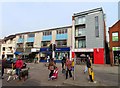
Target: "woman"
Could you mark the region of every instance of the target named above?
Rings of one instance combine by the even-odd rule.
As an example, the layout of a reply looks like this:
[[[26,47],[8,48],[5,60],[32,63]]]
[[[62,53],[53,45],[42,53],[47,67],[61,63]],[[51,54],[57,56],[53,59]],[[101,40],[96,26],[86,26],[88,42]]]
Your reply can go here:
[[[50,72],[48,80],[50,80],[52,75],[53,75],[54,70],[56,66],[53,58],[52,59],[51,58],[48,66],[48,70],[49,68]]]
[[[69,76],[72,77],[71,68],[72,70],[72,62],[68,59],[66,59],[66,79],[68,79],[68,73],[69,71]]]

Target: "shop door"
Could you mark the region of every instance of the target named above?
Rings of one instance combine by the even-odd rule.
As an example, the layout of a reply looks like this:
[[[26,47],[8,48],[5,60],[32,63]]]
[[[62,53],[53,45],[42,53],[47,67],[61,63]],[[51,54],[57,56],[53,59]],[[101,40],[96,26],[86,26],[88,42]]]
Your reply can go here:
[[[117,65],[120,63],[120,51],[114,51],[114,64]]]

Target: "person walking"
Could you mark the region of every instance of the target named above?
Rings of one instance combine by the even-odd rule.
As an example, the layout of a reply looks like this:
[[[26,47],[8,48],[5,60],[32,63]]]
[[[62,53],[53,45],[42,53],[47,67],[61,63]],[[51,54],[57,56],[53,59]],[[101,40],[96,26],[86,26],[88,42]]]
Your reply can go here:
[[[87,65],[88,71],[90,82],[92,82],[96,83],[96,81],[94,81],[94,74],[92,65],[92,61],[90,57],[88,55],[87,63],[86,61]]]
[[[61,62],[62,62],[62,73],[66,72],[65,71],[65,66],[66,60],[65,56],[64,56]]]
[[[48,68],[50,71],[50,72],[48,80],[51,80],[51,76],[53,75],[54,70],[56,66],[54,60],[54,58],[51,58],[49,63]]]
[[[4,79],[3,74],[4,76],[4,70],[6,66],[6,58],[3,58],[2,61],[2,74],[1,75],[2,79]]]
[[[20,72],[23,66],[23,62],[21,58],[21,55],[18,55],[17,60],[14,65],[14,66],[16,69],[16,74],[18,78],[19,76],[19,80],[21,80],[20,76]]]
[[[69,76],[72,77],[71,68],[72,70],[72,63],[67,57],[66,62],[66,79],[68,79],[68,73],[69,71]]]

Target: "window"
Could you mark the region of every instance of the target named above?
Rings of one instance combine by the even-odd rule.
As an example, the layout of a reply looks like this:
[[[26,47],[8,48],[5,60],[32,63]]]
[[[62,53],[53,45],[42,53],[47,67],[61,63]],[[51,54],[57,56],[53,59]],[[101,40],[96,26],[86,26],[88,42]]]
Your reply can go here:
[[[52,35],[52,31],[44,31],[43,33],[43,37],[44,36]]]
[[[5,51],[5,47],[3,47],[3,51]]]
[[[65,33],[67,33],[67,29],[65,29]]]
[[[26,47],[33,47],[33,42],[29,42],[31,43],[26,43]]]
[[[86,42],[85,38],[81,38],[75,41],[75,47],[78,48],[86,48]]]
[[[42,45],[41,43],[42,47],[46,47],[50,45],[50,41],[42,41]]]
[[[99,37],[99,23],[98,16],[96,16],[95,19],[95,36],[98,37]]]
[[[112,41],[118,41],[118,32],[114,32],[113,34],[112,32]]]
[[[75,20],[75,24],[85,24],[85,16],[79,16],[81,17],[76,17]]]
[[[36,35],[32,33],[31,33],[27,35],[29,36],[27,37],[34,37]]]
[[[67,29],[60,29],[56,30],[57,32],[57,34],[63,34],[67,33]]]
[[[56,45],[59,47],[66,47],[67,45],[67,40],[58,40],[60,41],[56,41]]]
[[[85,29],[82,27],[77,27],[75,31],[75,33],[76,31],[75,36],[85,36]]]

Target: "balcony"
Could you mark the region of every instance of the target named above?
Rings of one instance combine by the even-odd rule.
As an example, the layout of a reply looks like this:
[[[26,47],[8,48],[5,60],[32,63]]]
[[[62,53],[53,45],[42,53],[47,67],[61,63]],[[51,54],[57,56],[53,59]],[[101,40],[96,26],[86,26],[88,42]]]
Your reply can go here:
[[[23,38],[19,38],[17,43],[23,43],[24,41],[24,39]]]
[[[42,41],[51,41],[52,39],[52,35],[46,35],[48,36],[43,36],[42,39]]]
[[[68,35],[67,33],[63,34],[57,34],[56,36],[56,40],[62,40],[67,39]]]
[[[76,31],[75,36],[76,37],[86,36],[85,33],[85,29],[80,29]]]
[[[27,37],[27,42],[34,42],[34,37],[29,37],[28,39]]]

